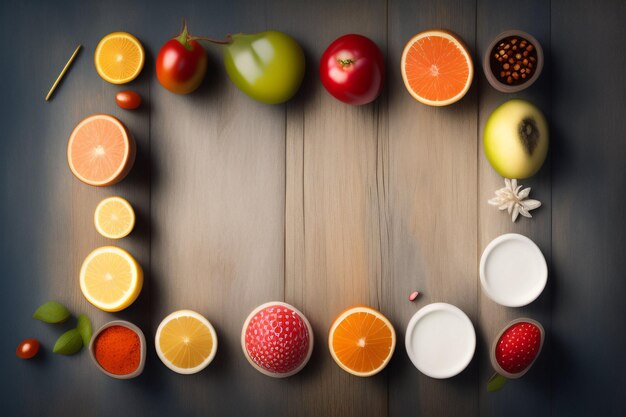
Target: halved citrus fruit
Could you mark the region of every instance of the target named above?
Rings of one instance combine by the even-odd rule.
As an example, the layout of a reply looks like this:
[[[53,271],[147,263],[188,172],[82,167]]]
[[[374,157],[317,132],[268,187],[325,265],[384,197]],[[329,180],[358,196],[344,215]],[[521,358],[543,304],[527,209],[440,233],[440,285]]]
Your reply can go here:
[[[455,34],[442,30],[428,30],[415,35],[406,45],[403,52],[401,62],[401,70],[404,83],[408,91],[416,100],[431,106],[443,106],[451,104],[461,99],[470,88],[474,73],[471,55],[463,43]]]
[[[387,318],[379,312],[371,308],[363,306],[357,306],[346,310],[338,316],[331,327],[329,334],[329,347],[331,355],[337,364],[348,373],[358,376],[365,377],[373,375],[384,369],[393,355],[396,342],[395,330]]]
[[[157,330],[155,338],[155,344],[158,356],[167,367],[180,374],[191,374],[199,372],[212,362],[217,350],[217,335],[212,325],[205,317],[191,310],[181,310],[170,314],[162,321]]]
[[[113,32],[101,39],[96,48],[94,56],[94,61],[97,72],[104,80],[114,84],[123,84],[131,81],[137,77],[143,68],[145,57],[143,46],[137,38],[129,33],[125,32]]]
[[[89,254],[83,263],[80,272],[80,284],[81,290],[89,302],[103,311],[114,312],[122,310],[134,302],[142,289],[143,279],[143,272],[136,260],[126,250],[112,246],[105,246],[97,249]]]
[[[133,209],[128,201],[120,197],[110,197],[101,201],[96,208],[94,216],[94,221],[97,231],[103,236],[112,239],[119,239],[125,237],[132,231],[135,224],[135,214]]]
[[[135,142],[123,124],[113,116],[101,114],[97,114],[86,118],[75,127],[69,138],[67,153],[69,167],[74,175],[84,183],[95,186],[108,186],[120,181],[128,174],[134,162],[136,149]]]

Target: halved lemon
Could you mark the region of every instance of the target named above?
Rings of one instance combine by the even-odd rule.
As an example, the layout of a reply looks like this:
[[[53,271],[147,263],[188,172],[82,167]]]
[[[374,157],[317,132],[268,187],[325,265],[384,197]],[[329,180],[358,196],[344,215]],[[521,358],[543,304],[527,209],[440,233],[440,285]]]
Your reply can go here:
[[[82,265],[80,273],[80,284],[81,290],[88,301],[99,309],[109,312],[114,312],[122,310],[134,302],[142,289],[143,279],[143,272],[136,260],[126,250],[112,246],[104,246],[95,250],[88,255]]]
[[[119,239],[124,237],[131,233],[135,224],[135,214],[133,209],[129,202],[123,198],[115,196],[107,198],[101,201],[96,208],[94,215],[94,221],[97,231],[103,236],[112,239]]]
[[[96,48],[94,56],[94,61],[97,72],[104,80],[114,84],[122,84],[130,82],[138,76],[143,67],[145,59],[145,55],[143,47],[139,40],[134,36],[126,32],[113,32],[101,39]]]
[[[372,376],[383,370],[390,360],[395,350],[396,338],[395,331],[392,325],[386,317],[376,310],[363,306],[355,306],[341,313],[334,322],[329,332],[329,348],[331,355],[335,361],[342,369],[351,374],[362,377]]]
[[[195,311],[187,310],[180,310],[170,314],[162,321],[157,330],[155,338],[155,345],[158,356],[167,367],[180,374],[191,374],[199,372],[211,363],[215,356],[217,349],[217,335],[211,323],[204,317]]]

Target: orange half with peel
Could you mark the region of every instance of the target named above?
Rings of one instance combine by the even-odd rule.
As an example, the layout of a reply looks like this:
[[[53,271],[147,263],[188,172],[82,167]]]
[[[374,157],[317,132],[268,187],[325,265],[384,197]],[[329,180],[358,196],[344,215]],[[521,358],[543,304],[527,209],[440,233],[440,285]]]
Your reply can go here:
[[[416,100],[431,106],[445,106],[459,101],[468,91],[472,82],[474,71],[471,56],[466,46],[456,35],[444,30],[428,30],[415,35],[406,45],[403,52],[401,62],[401,70],[404,83],[408,91]]]
[[[362,377],[375,375],[384,369],[393,355],[396,343],[396,337],[394,328],[387,318],[380,312],[371,308],[363,306],[356,306],[342,312],[336,319],[329,330],[329,348],[331,355],[335,361],[342,369],[351,374]]]
[[[144,65],[145,59],[145,54],[144,49],[141,43],[136,37],[129,33],[125,32],[114,32],[107,35],[101,39],[96,48],[94,55],[94,63],[98,74],[105,80],[113,84],[122,84],[130,82],[139,75]]]

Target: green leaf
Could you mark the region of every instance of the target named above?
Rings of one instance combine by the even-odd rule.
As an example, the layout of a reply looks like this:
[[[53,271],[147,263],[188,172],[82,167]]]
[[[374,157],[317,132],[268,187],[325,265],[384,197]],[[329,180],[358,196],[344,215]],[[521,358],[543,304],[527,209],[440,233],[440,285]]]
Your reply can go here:
[[[80,332],[76,329],[71,329],[59,337],[54,346],[53,351],[54,353],[66,355],[72,355],[76,353],[82,349],[83,343]]]
[[[84,314],[79,314],[77,321],[77,329],[82,339],[84,346],[88,347],[93,333],[92,325],[88,317]]]
[[[495,373],[489,380],[488,382],[487,389],[488,392],[494,392],[500,390],[506,383],[508,381],[507,378],[497,373]]]
[[[57,323],[61,323],[65,321],[70,317],[70,313],[68,309],[63,305],[55,301],[50,301],[37,308],[32,317],[46,323],[56,324]]]

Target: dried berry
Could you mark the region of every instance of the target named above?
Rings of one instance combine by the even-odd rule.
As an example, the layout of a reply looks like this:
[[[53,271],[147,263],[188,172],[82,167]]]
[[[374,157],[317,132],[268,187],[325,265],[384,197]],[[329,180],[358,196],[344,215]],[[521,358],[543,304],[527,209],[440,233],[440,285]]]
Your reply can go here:
[[[491,61],[491,69],[494,75],[502,82],[511,85],[517,85],[522,83],[529,79],[532,72],[533,65],[537,59],[536,47],[525,39],[513,36],[505,38],[491,51],[493,58]]]

